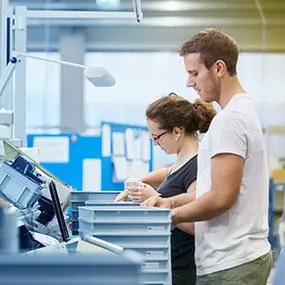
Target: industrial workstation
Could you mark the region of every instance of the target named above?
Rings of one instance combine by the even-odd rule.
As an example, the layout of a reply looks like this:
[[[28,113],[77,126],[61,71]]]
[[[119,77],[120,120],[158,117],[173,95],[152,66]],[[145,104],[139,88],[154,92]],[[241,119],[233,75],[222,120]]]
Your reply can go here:
[[[283,82],[285,71],[285,2],[281,0],[173,0],[0,0],[0,281],[1,285],[59,284],[66,285],[285,285],[285,280],[285,163],[285,128]]]

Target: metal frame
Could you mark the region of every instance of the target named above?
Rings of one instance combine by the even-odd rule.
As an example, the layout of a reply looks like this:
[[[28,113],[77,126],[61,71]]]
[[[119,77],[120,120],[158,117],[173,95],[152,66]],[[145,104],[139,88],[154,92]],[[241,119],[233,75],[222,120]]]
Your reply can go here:
[[[21,53],[25,53],[27,46],[27,20],[30,19],[82,19],[131,19],[135,18],[138,23],[142,21],[141,0],[133,0],[133,4],[134,12],[124,12],[116,11],[112,12],[88,11],[74,11],[38,10],[28,11],[25,6],[9,7],[9,0],[0,0],[0,38],[1,42],[0,51],[0,75],[3,76],[3,72],[9,62],[12,51],[15,50]],[[26,134],[25,130],[26,114],[25,106],[26,102],[26,59],[22,56],[20,64],[15,71],[15,77],[11,75],[15,68],[15,63],[8,72],[10,77],[15,79],[5,83],[5,90],[0,98],[0,106],[4,111],[0,110],[0,138],[10,139],[16,138],[22,141],[21,145],[26,146]],[[4,73],[4,78],[1,77],[1,83],[7,79]],[[6,114],[8,109],[8,116]]]

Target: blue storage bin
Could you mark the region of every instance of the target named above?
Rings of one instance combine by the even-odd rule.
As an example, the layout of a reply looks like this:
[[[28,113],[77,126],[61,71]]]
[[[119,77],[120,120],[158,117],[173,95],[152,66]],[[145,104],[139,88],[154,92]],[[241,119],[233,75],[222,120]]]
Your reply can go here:
[[[79,228],[79,221],[78,220],[76,221],[77,220],[72,220],[72,230],[78,230]]]
[[[72,220],[77,221],[79,217],[79,213],[78,210],[72,210]]]
[[[78,211],[78,207],[83,206],[85,206],[85,201],[75,201],[71,200],[71,211],[74,212]]]

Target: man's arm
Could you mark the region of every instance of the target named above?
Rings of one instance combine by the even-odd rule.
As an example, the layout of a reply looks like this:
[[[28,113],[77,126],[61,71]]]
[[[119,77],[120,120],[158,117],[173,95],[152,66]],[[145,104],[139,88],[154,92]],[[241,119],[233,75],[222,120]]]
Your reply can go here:
[[[178,194],[180,195],[173,196],[167,199],[170,199],[172,203],[172,208],[174,208],[182,206],[186,204],[194,201],[196,197],[196,181],[195,181],[188,187],[187,192],[188,193]]]
[[[181,223],[176,227],[178,228],[186,233],[193,235],[195,235],[195,223],[193,222],[189,223]],[[187,191],[188,195],[188,199],[190,196],[191,201],[190,202],[194,201],[196,196],[196,181],[195,181],[188,187]]]
[[[184,232],[186,233],[194,236],[195,234],[195,223],[193,222],[189,222],[191,223],[181,223],[177,225],[177,229],[178,228]]]
[[[158,207],[167,208],[174,208],[179,207],[186,204],[191,202],[195,200],[196,196],[196,192],[194,191],[190,193],[185,193],[174,196],[168,198],[164,198],[157,196],[151,197],[143,202],[141,205],[144,206]]]
[[[213,157],[211,161],[211,177],[212,183],[210,191],[207,192],[199,197],[194,201],[190,203],[172,210],[173,218],[173,224],[176,225],[185,222],[191,222],[209,220],[222,214],[232,207],[238,196],[242,179],[242,176],[244,164],[244,159],[238,155],[224,153],[226,154],[219,154]]]

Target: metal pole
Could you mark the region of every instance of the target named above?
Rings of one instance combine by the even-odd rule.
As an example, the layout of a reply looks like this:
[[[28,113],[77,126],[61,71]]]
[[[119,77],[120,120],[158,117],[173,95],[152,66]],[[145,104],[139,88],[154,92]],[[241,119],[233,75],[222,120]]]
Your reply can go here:
[[[141,22],[143,18],[143,16],[141,4],[141,0],[133,0],[133,5],[134,11],[136,18],[137,22]]]
[[[19,52],[15,51],[15,55],[17,55],[23,57],[35,59],[47,62],[55,63],[63,65],[66,65],[74,67],[78,67],[84,69],[87,67],[84,65],[73,63],[66,61],[51,59],[43,57],[32,55],[31,55],[27,53]]]
[[[21,59],[21,64],[18,65],[15,71],[15,81],[14,104],[14,119],[13,138],[16,138],[22,140],[22,146],[26,145],[26,91],[26,60],[23,56]],[[27,44],[27,32],[26,17],[27,11],[26,7],[22,6],[20,7],[15,7],[15,24],[14,31],[15,39],[14,46],[15,50],[25,53]]]
[[[103,248],[111,251],[115,253],[121,253],[124,249],[123,247],[110,243],[92,236],[88,235],[84,235],[82,238],[82,240],[83,240],[97,246],[99,246]]]
[[[53,19],[131,19],[135,18],[133,12],[116,12],[118,11],[113,12],[91,11],[72,11],[58,10],[60,11],[54,10],[29,10],[27,16],[30,19],[46,19],[44,18]]]

